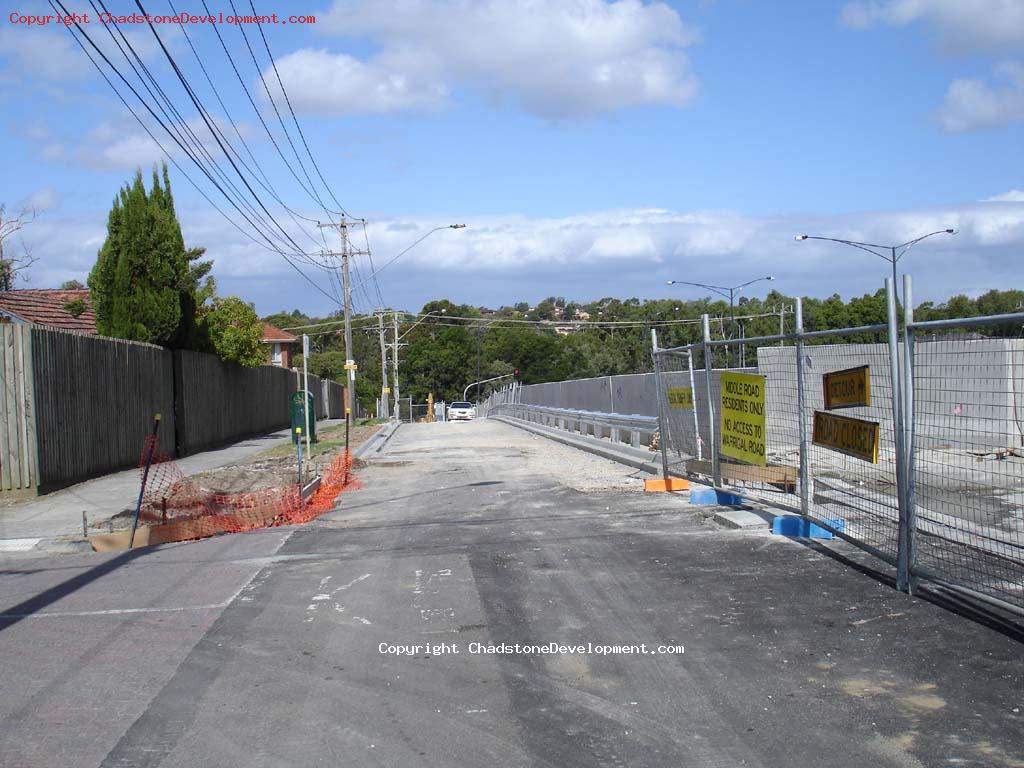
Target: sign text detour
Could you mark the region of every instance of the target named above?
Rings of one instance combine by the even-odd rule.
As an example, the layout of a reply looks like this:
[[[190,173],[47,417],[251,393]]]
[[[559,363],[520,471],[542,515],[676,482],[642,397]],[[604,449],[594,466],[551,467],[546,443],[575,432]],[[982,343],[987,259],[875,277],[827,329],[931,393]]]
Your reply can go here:
[[[720,433],[720,451],[722,455],[744,462],[762,466],[766,465],[765,404],[765,376],[722,372],[721,377]]]
[[[675,409],[684,409],[693,410],[694,406],[692,388],[686,387],[670,388],[667,390],[669,406]]]

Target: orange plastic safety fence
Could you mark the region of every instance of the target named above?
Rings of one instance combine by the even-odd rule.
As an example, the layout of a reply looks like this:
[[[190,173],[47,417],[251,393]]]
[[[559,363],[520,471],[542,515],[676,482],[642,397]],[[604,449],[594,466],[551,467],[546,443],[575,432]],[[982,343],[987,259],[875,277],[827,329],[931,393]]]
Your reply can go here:
[[[148,436],[143,446],[140,461],[140,479],[151,450],[152,454],[140,518],[155,527],[150,536],[150,542],[187,540],[266,527],[305,523],[330,510],[339,493],[357,486],[352,471],[352,458],[347,449],[336,455],[322,475],[319,488],[304,501],[298,483],[244,493],[220,494],[204,489],[184,475],[176,461],[161,449],[157,436]]]

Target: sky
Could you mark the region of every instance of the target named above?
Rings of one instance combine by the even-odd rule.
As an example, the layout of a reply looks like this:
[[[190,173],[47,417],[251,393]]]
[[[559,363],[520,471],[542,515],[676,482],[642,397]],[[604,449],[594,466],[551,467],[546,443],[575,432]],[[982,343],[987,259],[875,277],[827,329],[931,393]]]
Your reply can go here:
[[[901,261],[919,301],[1024,286],[1024,3],[1019,0],[821,0],[649,2],[634,0],[338,0],[334,3],[194,0],[139,0],[149,15],[278,14],[277,24],[122,23],[105,28],[96,9],[121,16],[140,12],[134,1],[64,4],[64,9],[90,18],[79,27],[142,97],[141,102],[92,48],[94,59],[160,145],[153,140],[81,50],[73,26],[28,21],[54,12],[47,2],[6,3],[0,22],[0,199],[9,213],[32,208],[36,218],[6,250],[26,248],[36,259],[22,287],[55,287],[67,279],[85,280],[105,237],[107,213],[120,185],[166,158],[187,246],[206,247],[221,294],[242,296],[264,314],[297,308],[319,316],[338,309],[339,288],[322,250],[340,248],[337,230],[317,228],[343,211],[367,223],[350,229],[353,248],[371,253],[353,256],[353,304],[360,313],[382,306],[413,310],[436,298],[487,307],[558,296],[584,302],[604,297],[700,298],[707,290],[665,282],[674,279],[728,287],[771,274],[745,292],[848,297],[877,291],[890,268],[883,260],[841,244],[793,239],[799,233],[895,245],[933,230],[957,229],[917,244]],[[165,125],[186,124],[208,158],[203,163],[237,210],[145,109],[144,101],[160,116],[160,93],[175,107]],[[151,95],[115,45],[115,29],[123,33],[157,84]]]

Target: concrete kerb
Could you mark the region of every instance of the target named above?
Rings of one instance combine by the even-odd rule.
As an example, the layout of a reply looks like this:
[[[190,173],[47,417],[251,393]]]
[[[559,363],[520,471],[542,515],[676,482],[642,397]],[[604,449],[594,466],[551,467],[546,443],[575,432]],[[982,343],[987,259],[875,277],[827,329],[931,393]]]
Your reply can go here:
[[[512,418],[501,416],[490,416],[490,418],[589,453],[635,468],[653,475],[659,475],[661,471],[660,461],[646,461],[640,456],[640,452],[623,445],[621,450],[613,447],[606,441],[580,435],[570,435],[561,431],[523,422]]]
[[[353,456],[359,459],[364,459],[373,454],[378,454],[398,429],[402,422],[396,421],[390,421],[380,429],[354,451]]]

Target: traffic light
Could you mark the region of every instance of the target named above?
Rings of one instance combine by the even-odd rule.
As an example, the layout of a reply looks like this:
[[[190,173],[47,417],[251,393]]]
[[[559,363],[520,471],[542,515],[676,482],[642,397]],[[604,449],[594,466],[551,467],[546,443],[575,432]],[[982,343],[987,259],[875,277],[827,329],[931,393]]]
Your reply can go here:
[[[513,374],[514,378],[518,380],[520,377],[520,370],[519,368],[515,368]]]

